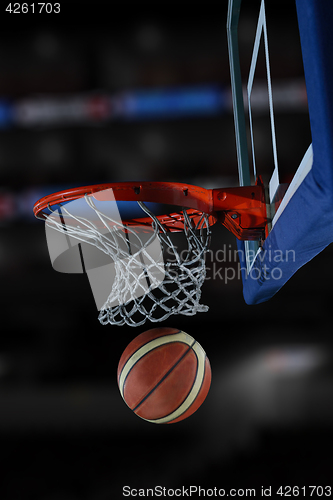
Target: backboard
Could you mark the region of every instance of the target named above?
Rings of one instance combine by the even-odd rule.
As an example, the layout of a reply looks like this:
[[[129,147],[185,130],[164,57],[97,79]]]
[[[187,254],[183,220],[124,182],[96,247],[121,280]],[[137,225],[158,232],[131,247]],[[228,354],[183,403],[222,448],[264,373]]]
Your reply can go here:
[[[241,74],[239,41],[240,31],[239,18],[242,6],[241,0],[229,0],[227,29],[239,176],[240,186],[252,185],[261,174],[266,190],[267,213],[271,221],[265,241],[238,241],[238,250],[242,271],[244,300],[249,304],[256,304],[270,299],[289,279],[299,269],[333,241],[333,192],[332,188],[333,172],[333,99],[332,95],[333,81],[333,61],[331,53],[333,46],[333,3],[326,0],[296,0],[297,19],[301,45],[312,140],[307,149],[300,164],[295,166],[293,177],[288,185],[281,183],[276,139],[274,113],[274,87],[272,83],[269,56],[269,39],[264,0],[258,3],[258,18],[248,75]],[[260,55],[264,61],[266,81],[267,128],[269,132],[271,147],[271,158],[269,169],[262,174],[262,165],[258,164],[256,154],[256,134],[253,119],[252,101],[255,76]],[[279,27],[281,31],[281,46],[284,34],[283,21]]]

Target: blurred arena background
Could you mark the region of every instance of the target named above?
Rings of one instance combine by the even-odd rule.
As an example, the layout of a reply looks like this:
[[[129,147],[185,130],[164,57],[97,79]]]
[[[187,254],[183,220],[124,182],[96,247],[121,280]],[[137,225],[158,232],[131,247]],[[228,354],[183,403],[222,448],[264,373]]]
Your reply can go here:
[[[244,304],[240,276],[226,282],[225,269],[237,269],[234,237],[223,228],[214,227],[211,256],[202,301],[210,307],[209,313],[190,317],[175,317],[160,325],[184,329],[204,346],[212,365],[212,387],[204,405],[186,421],[171,426],[154,426],[138,419],[125,405],[117,388],[116,371],[120,354],[133,337],[155,325],[149,323],[139,328],[101,326],[86,276],[55,273],[48,258],[43,222],[34,219],[31,208],[37,199],[54,191],[78,185],[131,180],[168,180],[213,187],[238,185],[225,25],[228,1],[216,2],[139,4],[61,2],[61,16],[15,18],[2,15],[0,37],[0,256],[2,319],[0,343],[0,387],[1,499],[68,500],[102,500],[121,497],[123,485],[139,488],[160,485],[173,488],[194,484],[209,487],[249,488],[260,485],[326,485],[331,475],[331,461],[333,405],[331,270],[331,247],[300,271],[269,303],[251,307]],[[270,0],[267,4],[271,66],[279,160],[288,182],[288,171],[294,171],[311,141],[296,14],[293,2]],[[243,1],[241,39],[244,70],[248,72],[259,1]],[[270,154],[265,137],[266,118],[259,84],[256,91],[258,154],[264,163]],[[215,257],[221,246],[225,251],[225,259]]]

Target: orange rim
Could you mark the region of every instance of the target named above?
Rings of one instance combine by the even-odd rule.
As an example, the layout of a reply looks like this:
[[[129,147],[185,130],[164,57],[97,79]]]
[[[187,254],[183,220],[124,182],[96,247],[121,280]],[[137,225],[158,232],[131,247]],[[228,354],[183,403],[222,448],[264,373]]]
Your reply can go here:
[[[182,207],[182,210],[168,214],[155,216],[159,222],[166,230],[173,231],[181,231],[184,227],[184,220],[183,207],[186,207],[186,213],[189,218],[198,229],[205,227],[206,221],[200,224],[203,214],[209,214],[208,224],[213,225],[217,220],[213,212],[213,201],[212,190],[210,190],[187,184],[168,182],[124,182],[120,183],[108,183],[79,187],[60,191],[46,196],[37,201],[33,207],[34,215],[42,220],[46,220],[50,214],[45,210],[49,210],[56,206],[81,198],[86,195],[93,195],[96,199],[104,201],[108,200],[108,195],[107,190],[112,189],[113,199],[117,201],[140,201],[174,205]],[[136,218],[124,220],[123,223],[129,226],[145,226],[151,228],[151,223],[152,219],[149,217]]]

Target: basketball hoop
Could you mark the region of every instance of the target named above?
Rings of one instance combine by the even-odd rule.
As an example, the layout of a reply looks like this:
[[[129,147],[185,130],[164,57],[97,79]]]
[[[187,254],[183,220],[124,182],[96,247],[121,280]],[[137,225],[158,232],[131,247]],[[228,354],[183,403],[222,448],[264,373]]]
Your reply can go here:
[[[66,239],[71,255],[75,246],[82,261],[82,271],[65,270],[65,272],[87,272],[91,285],[97,275],[104,279],[104,270],[109,268],[112,261],[113,283],[109,285],[107,297],[100,306],[99,321],[103,324],[139,326],[145,323],[147,319],[153,322],[163,321],[174,314],[190,315],[208,311],[208,307],[200,303],[202,286],[206,277],[205,256],[209,246],[212,225],[218,220],[239,237],[253,238],[263,234],[267,223],[262,186],[210,190],[185,184],[155,182],[125,183],[105,184],[77,188],[49,195],[36,202],[34,209],[35,216],[45,221],[47,230],[56,231]],[[120,201],[136,201],[141,215],[123,219],[114,205]],[[145,203],[163,203],[179,207],[178,211],[162,215],[155,215]],[[172,240],[172,234],[180,232],[185,236],[185,248],[180,252]],[[53,262],[55,268],[61,271],[59,253],[58,249]],[[109,258],[107,266],[99,260],[100,256]],[[99,256],[97,265],[95,255],[91,257],[91,248]]]

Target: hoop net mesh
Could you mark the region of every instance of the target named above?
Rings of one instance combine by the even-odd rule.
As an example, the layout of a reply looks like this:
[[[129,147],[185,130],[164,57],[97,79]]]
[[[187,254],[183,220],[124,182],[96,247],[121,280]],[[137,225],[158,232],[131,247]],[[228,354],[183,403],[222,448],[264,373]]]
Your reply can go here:
[[[49,206],[50,214],[45,222],[47,226],[76,240],[93,246],[111,258],[114,265],[115,275],[108,298],[100,309],[99,320],[101,324],[140,326],[148,320],[152,322],[162,322],[175,313],[190,316],[200,312],[208,312],[208,306],[201,304],[201,288],[206,277],[205,256],[209,246],[211,232],[208,215],[203,213],[194,221],[184,208],[183,213],[183,232],[185,236],[186,248],[179,252],[172,240],[171,234],[154,214],[141,202],[137,202],[143,212],[149,216],[149,227],[145,225],[144,233],[137,231],[137,227],[113,219],[97,208],[91,196],[84,195],[85,200],[89,208],[93,210],[101,224],[109,230],[104,235],[98,225],[89,218],[74,215],[63,205],[59,205],[66,222]],[[159,255],[152,255],[148,248],[157,237],[159,241]],[[131,242],[131,247],[129,252],[129,238]]]

